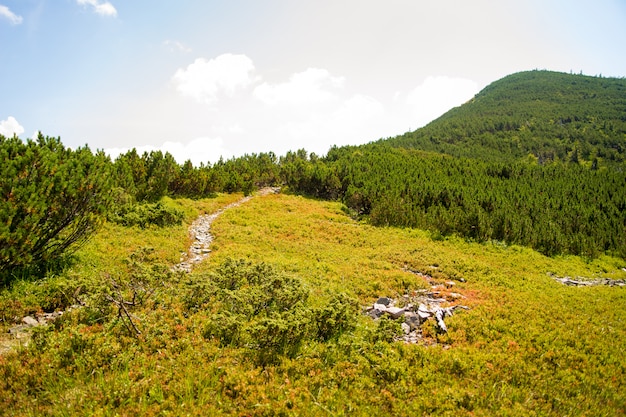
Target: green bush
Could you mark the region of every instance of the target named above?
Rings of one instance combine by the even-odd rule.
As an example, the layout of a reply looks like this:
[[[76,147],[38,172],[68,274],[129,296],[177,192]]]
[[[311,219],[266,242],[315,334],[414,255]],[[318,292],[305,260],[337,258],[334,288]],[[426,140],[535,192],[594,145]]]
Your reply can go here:
[[[145,228],[151,225],[162,227],[172,226],[181,224],[184,217],[184,213],[176,208],[168,206],[160,202],[152,203],[141,204],[129,203],[116,208],[108,217],[109,221],[129,227],[134,226]]]
[[[217,340],[221,346],[230,346],[248,349],[257,364],[265,366],[280,361],[281,356],[294,357],[306,341],[326,341],[332,338],[336,338],[345,331],[353,329],[356,312],[356,303],[343,294],[335,295],[326,307],[312,308],[307,305],[309,293],[302,285],[299,280],[285,275],[266,264],[254,265],[246,261],[229,259],[223,263],[216,273],[198,278],[188,283],[188,290],[184,298],[185,305],[192,311],[206,310],[214,311],[203,330],[203,337]]]
[[[15,136],[11,139],[0,135],[0,182],[0,273],[13,273],[17,270],[51,262],[70,252],[88,239],[97,227],[111,204],[110,160],[102,152],[94,154],[86,147],[73,150],[64,147],[58,138],[43,137],[41,133],[36,141],[30,139],[25,142]]]

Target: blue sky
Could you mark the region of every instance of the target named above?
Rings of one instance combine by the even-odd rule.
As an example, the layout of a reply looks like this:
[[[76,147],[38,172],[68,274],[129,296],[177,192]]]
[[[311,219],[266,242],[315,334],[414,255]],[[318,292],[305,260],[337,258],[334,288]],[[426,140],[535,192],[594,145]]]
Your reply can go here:
[[[462,104],[491,82],[511,73],[537,68],[605,76],[626,77],[626,0],[522,0],[305,0],[153,1],[135,0],[0,0],[0,133],[28,138],[40,131],[49,136],[58,136],[71,148],[87,144],[93,149],[104,149],[114,155],[133,147],[143,150],[160,149],[169,151],[181,162],[188,158],[197,164],[249,153],[273,151],[278,154],[303,148],[323,155],[331,145],[360,144],[416,129],[452,107]]]

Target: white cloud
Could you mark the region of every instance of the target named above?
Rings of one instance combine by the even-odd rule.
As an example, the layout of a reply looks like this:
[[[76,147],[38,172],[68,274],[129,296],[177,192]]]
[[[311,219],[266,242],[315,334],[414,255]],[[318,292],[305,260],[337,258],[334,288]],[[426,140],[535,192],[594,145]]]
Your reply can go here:
[[[23,126],[21,126],[17,120],[13,116],[9,116],[7,120],[0,121],[0,134],[6,137],[11,137],[14,135],[20,136],[25,131]]]
[[[406,99],[406,103],[412,108],[412,114],[414,127],[420,127],[430,122],[452,108],[461,105],[473,97],[479,90],[478,84],[470,80],[459,78],[452,78],[444,76],[430,76],[425,79],[424,83],[409,93]]]
[[[379,118],[383,116],[385,112],[383,105],[375,99],[369,96],[359,94],[352,97],[344,102],[342,105],[334,114],[336,120],[345,122],[349,125],[355,125],[368,122],[375,118]]]
[[[281,111],[281,117],[262,129],[262,134],[268,144],[268,148],[279,154],[283,154],[287,151],[302,148],[318,154],[325,154],[332,145],[356,145],[380,138],[384,131],[386,113],[383,104],[369,96],[358,94],[347,98],[340,98],[328,105],[305,113],[303,117],[290,117]]]
[[[251,59],[244,55],[236,55],[227,53],[210,60],[199,58],[185,68],[178,69],[172,79],[178,92],[184,96],[191,97],[199,102],[212,105],[216,103],[222,94],[231,96],[238,90],[246,87],[255,81],[254,72],[255,68]]]
[[[222,157],[227,160],[235,155],[224,146],[224,141],[221,137],[213,138],[203,137],[197,138],[187,143],[167,141],[159,147],[148,145],[135,147],[139,155],[148,152],[160,150],[164,153],[169,152],[179,164],[183,164],[186,160],[191,160],[194,166],[198,166],[202,163],[207,164],[216,162]],[[108,148],[103,151],[113,159],[124,153],[128,152],[131,148]]]
[[[10,10],[7,6],[1,5],[0,6],[0,17],[7,18],[10,23],[14,25],[18,25],[22,23],[23,19],[21,16],[17,15]]]
[[[87,6],[91,6],[94,12],[100,15],[104,16],[117,17],[117,11],[115,7],[111,3],[107,1],[95,0],[76,0],[78,5]]]
[[[291,76],[288,82],[275,85],[264,83],[256,87],[254,91],[254,96],[261,101],[271,105],[282,104],[297,105],[326,103],[337,97],[332,90],[336,90],[342,87],[344,82],[344,77],[333,77],[326,69],[310,68],[303,72],[297,73]]]
[[[235,125],[216,125],[212,126],[212,130],[215,132],[222,134],[240,135],[246,133],[245,129],[241,126],[237,124],[233,124]]]
[[[165,40],[163,43],[164,46],[168,48],[171,52],[177,52],[188,53],[192,52],[192,49],[179,41],[173,40]]]

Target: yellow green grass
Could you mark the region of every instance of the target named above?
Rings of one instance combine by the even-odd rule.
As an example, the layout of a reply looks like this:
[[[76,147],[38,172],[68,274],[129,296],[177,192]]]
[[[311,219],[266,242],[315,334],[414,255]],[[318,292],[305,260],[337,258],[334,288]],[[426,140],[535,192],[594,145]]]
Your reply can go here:
[[[142,335],[134,338],[119,321],[97,321],[77,309],[52,326],[37,330],[29,346],[0,356],[0,415],[544,415],[623,415],[626,411],[626,307],[626,288],[571,288],[556,282],[547,275],[624,278],[625,260],[605,257],[591,261],[576,257],[547,258],[527,248],[467,242],[461,239],[433,240],[428,232],[409,229],[377,228],[356,222],[343,213],[340,204],[281,194],[257,197],[238,207],[226,211],[213,223],[213,254],[189,276],[169,276],[167,282],[151,281],[156,291],[145,303],[131,312]],[[204,281],[229,258],[270,264],[277,270],[298,278],[309,291],[312,305],[322,305],[335,293],[344,292],[365,306],[380,296],[397,296],[430,285],[407,269],[431,275],[438,282],[454,281],[454,290],[466,296],[462,303],[472,308],[448,319],[449,333],[437,335],[433,325],[425,329],[433,345],[409,345],[378,340],[375,322],[361,314],[356,317],[356,329],[328,342],[308,341],[295,357],[286,357],[276,364],[261,366],[251,361],[249,349],[222,346],[202,333],[212,311],[192,311],[184,308],[191,284]],[[220,195],[216,199],[165,201],[186,211],[186,223],[178,227],[138,229],[107,224],[77,255],[77,262],[68,270],[38,282],[20,282],[0,294],[3,327],[7,329],[15,315],[34,313],[45,305],[68,303],[61,296],[71,290],[93,303],[98,292],[76,287],[99,285],[111,277],[122,284],[134,271],[124,260],[144,247],[155,248],[147,264],[174,265],[189,243],[186,227],[199,213],[209,213],[243,197],[239,195]]]

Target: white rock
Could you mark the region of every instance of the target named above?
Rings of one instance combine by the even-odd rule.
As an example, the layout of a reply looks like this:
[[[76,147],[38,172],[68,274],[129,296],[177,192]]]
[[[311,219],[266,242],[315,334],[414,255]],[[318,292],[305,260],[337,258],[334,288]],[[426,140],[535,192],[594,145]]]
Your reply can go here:
[[[431,318],[431,313],[426,311],[418,310],[418,312],[417,313],[420,318],[424,320],[429,318],[430,316]]]
[[[388,307],[385,311],[391,318],[396,319],[403,315],[404,314],[406,310],[404,308],[394,307]]]
[[[27,325],[30,326],[35,326],[39,325],[39,323],[36,319],[31,316],[26,316],[22,318],[22,322]]]
[[[379,304],[375,303],[373,306],[375,310],[377,310],[385,312],[387,310],[387,306],[383,305],[384,304]]]

